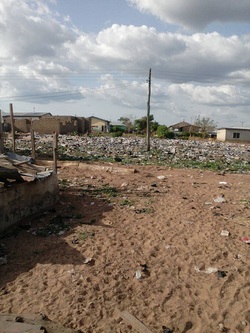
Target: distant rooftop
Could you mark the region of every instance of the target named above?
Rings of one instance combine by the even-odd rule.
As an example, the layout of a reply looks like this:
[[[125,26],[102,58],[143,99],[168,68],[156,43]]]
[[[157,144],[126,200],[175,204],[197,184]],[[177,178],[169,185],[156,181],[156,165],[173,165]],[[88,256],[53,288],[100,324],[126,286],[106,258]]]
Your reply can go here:
[[[34,117],[32,118],[37,117],[48,116],[52,116],[52,114],[50,113],[34,112],[23,113],[21,112],[14,112],[13,114],[15,118],[22,118],[26,117],[29,118]],[[10,114],[6,113],[4,113],[3,116],[6,117],[10,116]]]
[[[220,130],[225,129],[230,130],[248,130],[249,132],[250,128],[248,127],[221,127],[217,129]]]

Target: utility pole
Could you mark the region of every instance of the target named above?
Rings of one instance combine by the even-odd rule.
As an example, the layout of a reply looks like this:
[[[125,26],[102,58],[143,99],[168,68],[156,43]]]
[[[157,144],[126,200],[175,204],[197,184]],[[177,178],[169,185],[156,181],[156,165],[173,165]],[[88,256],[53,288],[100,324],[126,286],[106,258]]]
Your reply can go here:
[[[150,106],[151,90],[151,68],[149,69],[148,86],[148,93],[147,110],[147,151],[150,151]]]
[[[15,132],[14,119],[13,110],[13,106],[11,102],[10,105],[10,113],[11,123],[12,137],[13,153],[15,153]]]
[[[3,128],[2,117],[2,113],[0,108],[0,153],[1,155],[4,151],[3,136]]]

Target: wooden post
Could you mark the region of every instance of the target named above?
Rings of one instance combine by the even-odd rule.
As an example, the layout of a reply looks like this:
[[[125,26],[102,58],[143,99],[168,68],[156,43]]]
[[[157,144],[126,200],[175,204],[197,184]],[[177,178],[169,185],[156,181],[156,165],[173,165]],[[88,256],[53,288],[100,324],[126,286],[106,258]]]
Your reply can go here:
[[[151,67],[149,70],[148,87],[148,94],[147,111],[147,151],[150,151],[150,106],[151,90]]]
[[[34,131],[35,130],[31,129],[31,139],[32,153],[32,157],[35,161],[36,158],[35,149],[35,142]]]
[[[135,317],[132,315],[127,311],[124,311],[120,313],[120,317],[126,321],[129,324],[137,330],[138,332],[143,333],[152,333],[152,331],[141,322]]]
[[[0,153],[1,155],[4,151],[3,136],[3,129],[2,116],[1,109],[0,111]]]
[[[54,133],[53,138],[53,156],[54,168],[54,172],[57,173],[57,167],[58,151],[57,153],[58,145],[58,134],[56,133]]]
[[[12,103],[10,103],[10,113],[11,123],[12,139],[13,153],[15,153],[15,133],[14,122],[13,107]]]

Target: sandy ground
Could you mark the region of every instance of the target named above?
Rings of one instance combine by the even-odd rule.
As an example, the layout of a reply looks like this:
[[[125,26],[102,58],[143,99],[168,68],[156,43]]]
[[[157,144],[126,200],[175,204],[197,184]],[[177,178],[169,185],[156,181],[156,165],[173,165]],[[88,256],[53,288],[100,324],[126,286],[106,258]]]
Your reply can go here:
[[[169,332],[191,332],[204,333],[227,332],[250,332],[250,278],[249,263],[250,245],[242,241],[241,237],[250,235],[250,174],[221,174],[197,170],[180,170],[161,167],[136,167],[137,173],[132,167],[111,170],[99,169],[86,169],[64,164],[59,170],[61,188],[59,201],[55,209],[34,219],[23,222],[23,227],[1,240],[8,253],[8,264],[0,266],[0,313],[43,313],[53,320],[77,331],[86,333],[117,332],[138,332],[120,317],[119,311],[127,311],[141,321],[154,333],[163,332],[163,326],[170,328]],[[45,232],[51,232],[53,225],[68,229],[49,236]]]

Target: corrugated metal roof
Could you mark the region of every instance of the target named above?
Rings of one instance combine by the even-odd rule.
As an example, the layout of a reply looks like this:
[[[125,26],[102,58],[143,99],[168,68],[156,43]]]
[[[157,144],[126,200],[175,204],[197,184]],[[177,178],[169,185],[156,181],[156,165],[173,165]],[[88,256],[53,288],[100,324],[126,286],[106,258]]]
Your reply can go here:
[[[46,116],[52,116],[52,114],[50,113],[35,112],[25,113],[17,112],[19,113],[13,113],[15,119],[16,118],[23,118],[25,117],[30,118]],[[10,115],[6,113],[2,116],[5,117],[9,117]]]

